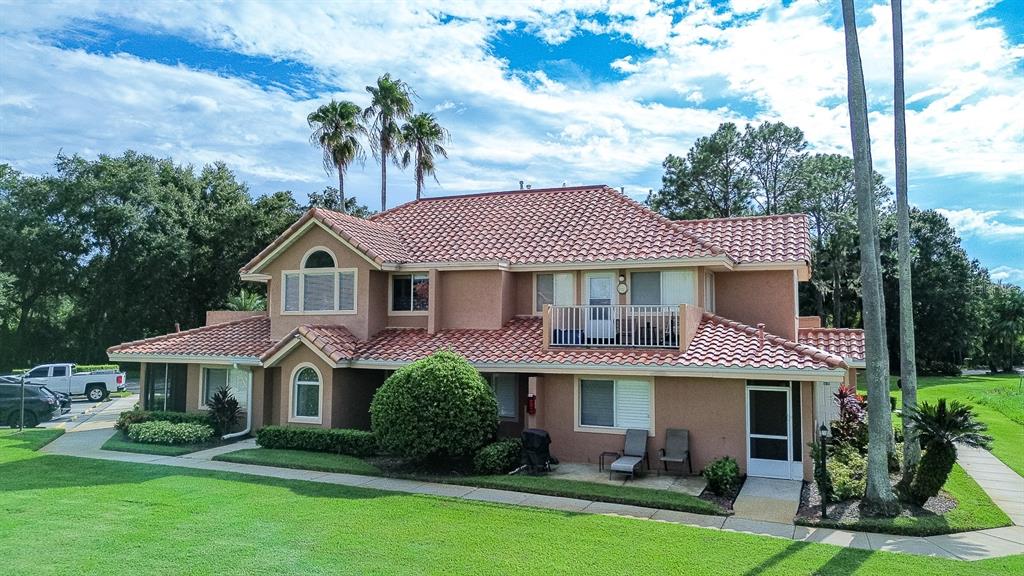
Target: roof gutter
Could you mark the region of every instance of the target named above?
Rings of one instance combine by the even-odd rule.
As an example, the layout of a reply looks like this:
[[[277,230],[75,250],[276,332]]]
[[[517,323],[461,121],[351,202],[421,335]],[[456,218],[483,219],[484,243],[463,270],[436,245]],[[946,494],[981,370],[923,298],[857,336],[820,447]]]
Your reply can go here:
[[[139,362],[198,363],[220,365],[258,366],[263,366],[258,356],[229,356],[174,354],[141,354],[117,352],[110,352],[107,357],[112,361]]]

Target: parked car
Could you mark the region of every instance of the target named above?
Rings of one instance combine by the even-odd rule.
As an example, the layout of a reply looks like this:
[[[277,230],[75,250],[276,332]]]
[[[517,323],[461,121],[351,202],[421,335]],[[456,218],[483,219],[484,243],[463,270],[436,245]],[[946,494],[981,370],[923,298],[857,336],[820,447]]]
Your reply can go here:
[[[61,408],[61,415],[68,414],[71,410],[71,396],[65,393],[51,390],[44,386],[43,389],[52,394],[57,398]]]
[[[24,426],[29,428],[58,417],[62,415],[61,403],[58,397],[43,386],[33,385],[25,385],[24,390],[24,413],[25,417]],[[20,420],[21,410],[22,384],[0,383],[0,423],[12,427],[18,427]]]
[[[112,391],[123,391],[125,387],[125,373],[112,370],[103,370],[91,372],[74,372],[74,364],[66,363],[38,365],[24,375],[26,382],[35,384],[44,385],[51,390],[72,395],[83,395],[92,401],[101,401]]]
[[[5,383],[20,384],[21,380],[21,375],[13,374],[7,374],[3,375],[0,375],[0,383]]]

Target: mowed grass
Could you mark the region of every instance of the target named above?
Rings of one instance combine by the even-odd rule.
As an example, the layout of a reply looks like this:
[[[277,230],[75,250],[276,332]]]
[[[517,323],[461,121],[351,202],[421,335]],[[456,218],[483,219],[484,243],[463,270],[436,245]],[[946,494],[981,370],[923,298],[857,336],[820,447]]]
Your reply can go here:
[[[918,384],[918,402],[936,403],[938,399],[945,398],[949,401],[956,400],[972,406],[979,419],[988,426],[988,434],[993,437],[991,452],[1017,473],[1024,476],[1024,393],[1019,375],[992,375],[949,377],[920,377]],[[902,394],[892,378],[891,392],[897,399],[897,407],[901,406]],[[864,393],[863,376],[858,388]]]
[[[920,536],[925,536],[986,529],[1007,526],[1011,524],[1009,517],[997,507],[982,489],[959,465],[955,465],[943,489],[957,501],[957,506],[947,514],[915,517],[877,518],[861,518],[857,523],[843,523],[831,520],[809,522],[801,519],[799,524],[849,529],[863,531]]]
[[[1017,574],[1024,571],[1024,556],[970,562],[844,548],[623,518],[544,511],[307,482],[259,478],[236,474],[38,454],[7,434],[0,436],[0,546],[6,572],[13,574],[476,574],[566,574],[679,573],[685,571],[710,575],[759,574],[955,574],[962,575]],[[53,554],[54,542],[60,542],[60,554]]]
[[[222,445],[217,442],[208,442],[199,444],[181,445],[172,445],[141,443],[132,441],[122,432],[116,433],[102,445],[100,449],[115,451],[166,456],[178,456]]]
[[[263,465],[328,472],[364,475],[380,475],[381,471],[375,466],[357,457],[337,454],[281,449],[254,448],[240,450],[214,456],[214,460],[238,463]]]

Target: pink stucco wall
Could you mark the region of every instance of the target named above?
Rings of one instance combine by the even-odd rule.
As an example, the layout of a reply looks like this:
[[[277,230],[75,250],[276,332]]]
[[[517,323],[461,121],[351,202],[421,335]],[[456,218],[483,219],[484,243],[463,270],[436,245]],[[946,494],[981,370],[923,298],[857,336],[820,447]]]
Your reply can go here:
[[[758,323],[765,322],[767,331],[794,341],[797,336],[796,276],[792,270],[777,271],[720,272],[715,275],[716,313],[727,318],[754,326]]]
[[[504,320],[511,315],[512,295],[511,280],[508,273],[497,270],[474,270],[470,271],[445,271],[440,274],[440,329],[468,328],[479,329],[498,329],[504,324]]]

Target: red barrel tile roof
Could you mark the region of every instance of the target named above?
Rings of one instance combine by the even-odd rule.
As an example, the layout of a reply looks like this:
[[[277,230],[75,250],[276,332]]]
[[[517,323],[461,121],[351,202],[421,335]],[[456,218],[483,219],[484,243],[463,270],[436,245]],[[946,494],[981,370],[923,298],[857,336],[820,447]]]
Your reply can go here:
[[[863,329],[815,328],[805,328],[799,330],[798,339],[800,343],[822,349],[846,359],[862,361],[865,359],[865,346]]]
[[[803,214],[786,214],[782,215],[679,221],[677,222],[682,228],[722,248],[738,263],[785,262],[810,262],[811,256],[808,217]]]
[[[334,325],[301,325],[272,347],[263,353],[261,358],[264,362],[269,359],[296,337],[301,337],[336,363],[353,357],[358,341],[345,327]]]
[[[224,357],[244,357],[258,359],[264,351],[273,345],[270,335],[270,319],[263,315],[193,329],[125,343],[108,348],[107,354],[163,355],[173,356],[178,355]]]

